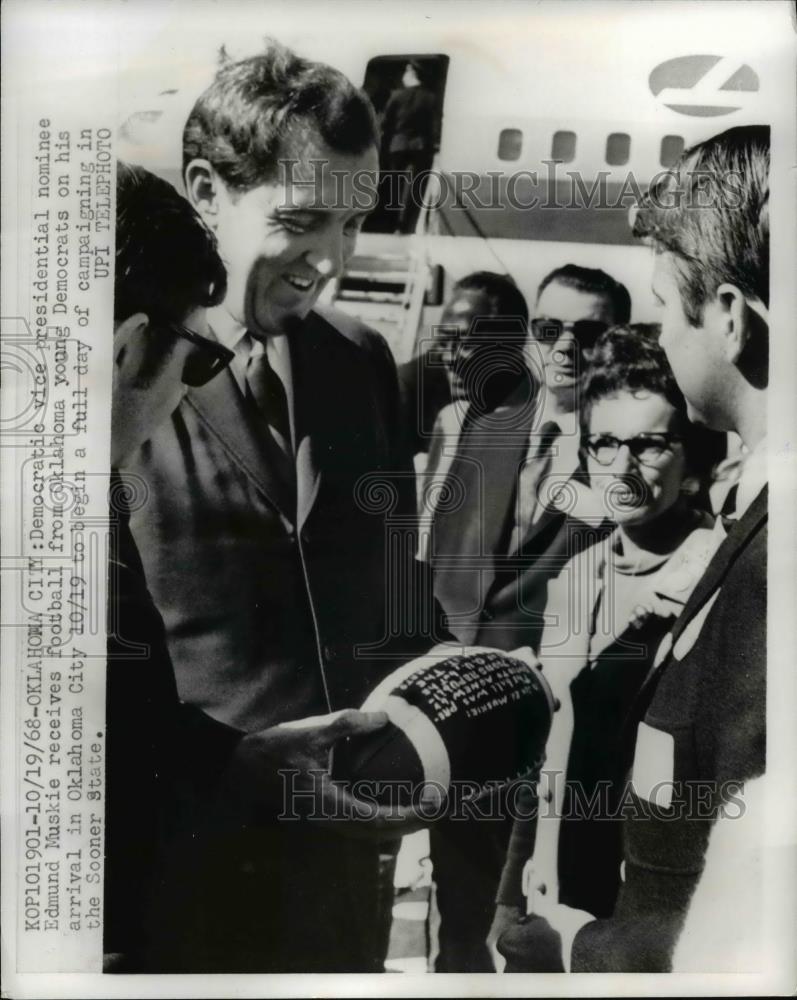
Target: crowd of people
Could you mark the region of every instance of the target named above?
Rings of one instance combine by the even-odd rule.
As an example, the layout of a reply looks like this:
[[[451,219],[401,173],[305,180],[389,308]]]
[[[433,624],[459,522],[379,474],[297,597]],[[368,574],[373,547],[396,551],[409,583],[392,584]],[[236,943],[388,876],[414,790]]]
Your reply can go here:
[[[436,820],[429,832],[440,922],[435,971],[670,971],[686,923],[691,962],[722,951],[721,917],[700,894],[700,877],[726,802],[765,770],[766,572],[766,408],[768,373],[768,131],[735,128],[695,146],[635,210],[634,233],[653,247],[661,325],[632,324],[630,295],[618,277],[571,262],[548,273],[530,307],[510,276],[478,271],[456,282],[426,351],[398,371],[383,340],[357,319],[316,303],[326,283],[342,273],[368,211],[355,178],[378,171],[379,127],[368,99],[337,71],[274,46],[259,56],[223,64],[184,125],[184,197],[140,167],[118,165],[111,509],[117,528],[110,574],[105,952],[107,971],[238,972],[383,972],[391,918],[394,862],[401,836],[424,824],[410,809],[370,809],[362,821],[349,790],[328,774],[335,744],[386,725],[386,714],[358,710],[368,693],[394,666],[441,647],[531,648],[542,664],[556,702],[544,771],[514,816]],[[728,434],[738,435],[746,458],[734,489],[715,489],[729,461]],[[387,517],[406,526],[406,544],[386,546]],[[696,208],[688,195],[707,178],[711,196]],[[709,917],[689,918],[693,895]],[[701,927],[709,920],[713,936],[701,952]]]

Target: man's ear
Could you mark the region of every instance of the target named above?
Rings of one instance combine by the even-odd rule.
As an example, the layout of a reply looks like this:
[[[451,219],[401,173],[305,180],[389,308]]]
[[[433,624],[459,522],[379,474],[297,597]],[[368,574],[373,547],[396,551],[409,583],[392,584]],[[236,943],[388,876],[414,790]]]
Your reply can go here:
[[[764,388],[768,383],[769,349],[769,333],[768,310],[765,304],[757,299],[750,299],[735,285],[726,283],[719,286],[712,305],[718,320],[725,359],[737,369],[747,381],[757,388]]]
[[[143,348],[143,339],[142,335],[148,327],[149,321],[148,316],[143,313],[135,313],[117,325],[114,334],[114,364],[117,369],[121,369],[124,365],[137,358]]]
[[[735,285],[728,283],[722,283],[715,293],[714,306],[716,315],[719,323],[724,356],[729,363],[736,366],[745,349],[750,332],[747,301],[742,291]]]
[[[209,161],[202,159],[193,159],[186,167],[184,177],[187,198],[209,228],[215,229],[219,207],[219,194],[218,187],[221,182]]]

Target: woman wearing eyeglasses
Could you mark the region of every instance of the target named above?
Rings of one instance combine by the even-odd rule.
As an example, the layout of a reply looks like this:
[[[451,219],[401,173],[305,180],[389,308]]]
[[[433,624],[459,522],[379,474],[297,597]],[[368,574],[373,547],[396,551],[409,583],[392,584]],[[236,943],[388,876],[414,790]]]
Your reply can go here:
[[[591,488],[616,526],[611,535],[572,558],[550,586],[540,658],[561,707],[554,718],[543,776],[538,787],[538,820],[516,823],[498,898],[504,906],[518,907],[524,894],[526,911],[545,916],[546,909],[561,903],[574,909],[574,932],[589,916],[611,915],[621,880],[620,811],[622,807],[626,764],[622,750],[627,717],[662,639],[686,601],[722,537],[708,512],[706,486],[716,447],[713,434],[688,422],[685,400],[677,386],[662,349],[651,335],[630,326],[610,329],[597,339],[583,383],[581,417],[582,455]],[[540,954],[517,955],[513,946],[506,971],[540,970]],[[532,941],[542,923],[530,921],[528,949],[543,947]],[[498,923],[505,925],[510,914],[502,906]]]

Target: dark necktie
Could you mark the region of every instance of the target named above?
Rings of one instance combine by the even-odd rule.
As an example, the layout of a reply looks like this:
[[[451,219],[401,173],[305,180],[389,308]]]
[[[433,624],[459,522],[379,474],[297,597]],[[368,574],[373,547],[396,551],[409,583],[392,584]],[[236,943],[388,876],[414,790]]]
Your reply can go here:
[[[269,362],[265,347],[259,354],[250,356],[245,373],[246,383],[252,400],[257,407],[266,424],[270,439],[275,445],[274,453],[279,466],[279,472],[286,481],[292,482],[295,476],[295,465],[286,392],[282,381]]]
[[[727,535],[730,531],[738,519],[736,515],[736,504],[738,492],[738,481],[730,489],[726,497],[718,516]]]
[[[553,456],[552,445],[561,432],[559,425],[553,421],[547,421],[540,429],[530,456],[518,474],[517,493],[515,500],[515,525],[510,539],[509,554],[519,552],[530,530],[540,503],[539,488],[550,468]]]
[[[246,369],[246,381],[253,399],[265,420],[274,439],[284,453],[291,454],[292,449],[287,397],[283,383],[269,362],[266,349],[258,354],[250,356]]]
[[[735,518],[735,512],[738,493],[738,481],[729,490],[721,507],[720,514],[726,517]]]

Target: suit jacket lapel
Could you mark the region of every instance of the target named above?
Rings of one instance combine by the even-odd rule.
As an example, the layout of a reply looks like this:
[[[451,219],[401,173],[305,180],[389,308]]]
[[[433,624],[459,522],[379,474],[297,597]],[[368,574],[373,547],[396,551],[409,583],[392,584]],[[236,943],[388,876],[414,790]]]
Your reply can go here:
[[[767,488],[764,487],[749,508],[730,530],[727,537],[717,551],[694,590],[671,632],[673,645],[690,621],[721,584],[735,560],[767,515]]]
[[[714,597],[737,557],[748,544],[767,516],[767,487],[763,488],[746,512],[734,525],[725,540],[717,551],[691,595],[672,629],[665,637],[627,717],[625,726],[628,751],[632,753],[637,723],[645,713],[655,690],[658,678],[671,657],[680,637],[701,611]]]
[[[467,500],[458,510],[435,516],[435,552],[444,557],[453,553],[459,556],[476,558],[479,562],[479,571],[469,575],[478,582],[478,592],[472,595],[482,606],[495,583],[495,557],[501,558],[505,553],[501,551],[506,533],[507,520],[511,518],[519,468],[526,453],[533,414],[530,409],[512,405],[501,409],[500,414],[488,414],[478,417],[465,430],[448,474],[460,476],[466,484]],[[441,565],[436,571],[441,582],[448,571]],[[462,574],[454,568],[453,573],[460,587]]]
[[[506,538],[507,525],[511,526],[514,522],[518,477],[521,465],[526,456],[531,425],[531,414],[528,420],[518,407],[514,411],[506,414],[507,420],[513,428],[513,434],[504,445],[495,440],[491,446],[479,449],[483,472],[484,508],[484,551],[502,556],[507,553],[501,550]],[[524,417],[521,424],[520,416]]]
[[[550,531],[551,526],[554,521],[559,522],[563,519],[564,514],[552,507],[545,505],[536,519],[532,524],[524,537],[521,547],[509,555],[519,557],[528,556],[538,551],[540,537]]]
[[[274,475],[274,465],[269,459],[269,448],[274,447],[265,433],[260,435],[256,434],[254,421],[231,371],[227,370],[203,387],[190,390],[185,397],[184,404],[192,408],[199,418],[218,439],[231,458],[280,512],[292,523],[294,518],[290,493],[278,475]]]

